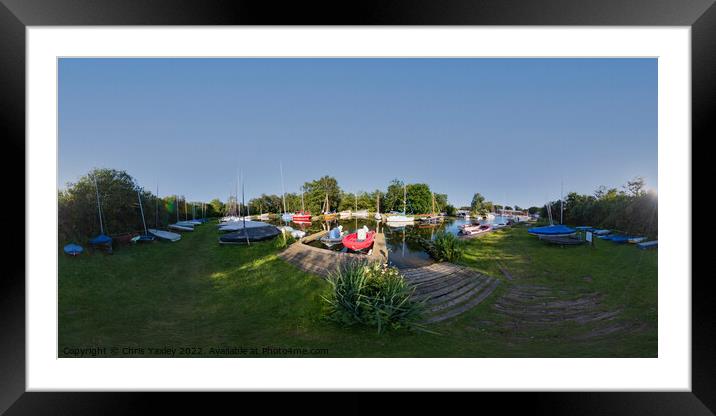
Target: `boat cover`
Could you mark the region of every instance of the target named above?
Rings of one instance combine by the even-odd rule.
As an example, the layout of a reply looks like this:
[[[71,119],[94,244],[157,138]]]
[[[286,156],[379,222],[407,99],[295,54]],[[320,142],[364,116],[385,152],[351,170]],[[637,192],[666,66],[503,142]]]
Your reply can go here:
[[[644,250],[645,249],[657,248],[658,244],[658,240],[653,240],[655,241],[651,241],[639,243],[637,245],[640,249]]]
[[[180,234],[162,230],[152,229],[148,229],[149,233],[159,238],[166,240],[173,241],[177,241],[181,239],[181,235]]]
[[[577,231],[573,228],[562,225],[551,225],[549,226],[536,227],[528,229],[528,233],[538,235],[565,235],[574,233]]]
[[[267,240],[275,237],[280,234],[281,231],[273,225],[262,223],[263,226],[248,227],[234,232],[223,235],[218,239],[221,244],[244,244],[247,242],[254,242]]]
[[[103,234],[101,234],[89,240],[89,244],[94,245],[104,245],[109,244],[112,242],[112,238]]]
[[[83,252],[83,248],[79,245],[72,243],[71,243],[64,246],[64,252],[69,255],[76,256],[82,253]]]

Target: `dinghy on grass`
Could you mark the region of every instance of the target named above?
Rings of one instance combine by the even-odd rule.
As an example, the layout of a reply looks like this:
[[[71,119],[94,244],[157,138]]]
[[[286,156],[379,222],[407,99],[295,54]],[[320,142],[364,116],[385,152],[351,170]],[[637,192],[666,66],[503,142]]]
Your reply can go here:
[[[559,224],[561,225],[552,225],[540,227],[536,227],[528,229],[528,233],[534,235],[540,236],[544,236],[561,237],[574,235],[577,231],[573,228],[569,227]]]
[[[79,255],[83,253],[84,249],[79,245],[77,244],[71,243],[64,246],[63,251],[67,254],[74,257]]]
[[[175,200],[176,208],[177,219],[176,223],[167,225],[169,226],[167,227],[174,230],[185,231],[194,231],[193,224],[189,223],[186,221],[179,221],[179,210],[178,197],[175,196]]]
[[[143,225],[145,231],[143,235],[140,235],[133,238],[132,239],[133,242],[150,242],[155,240],[155,236],[148,233],[144,216],[143,207],[140,193],[138,188],[137,193]]]
[[[234,232],[223,235],[219,238],[219,244],[246,244],[252,242],[256,242],[268,240],[274,238],[279,235],[281,231],[276,227],[267,223],[253,222],[260,225],[249,226],[249,222],[247,220],[247,227]]]
[[[658,240],[655,240],[651,241],[639,243],[637,245],[638,248],[643,250],[652,249],[656,249],[658,245]]]
[[[100,225],[100,234],[97,236],[89,240],[88,243],[90,246],[94,246],[105,249],[108,253],[112,254],[112,238],[104,234],[104,230],[102,217],[101,206],[98,190],[98,186],[97,184],[96,177],[93,177],[96,191],[96,197],[97,201],[98,213]]]
[[[182,238],[180,234],[162,230],[154,229],[148,229],[148,232],[157,238],[173,242],[178,241]]]

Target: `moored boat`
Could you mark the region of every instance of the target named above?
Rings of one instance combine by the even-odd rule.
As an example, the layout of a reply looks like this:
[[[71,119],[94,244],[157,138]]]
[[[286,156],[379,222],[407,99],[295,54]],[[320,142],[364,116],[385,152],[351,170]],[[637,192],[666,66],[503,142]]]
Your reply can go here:
[[[466,224],[460,227],[460,233],[467,235],[473,235],[480,234],[492,231],[493,227],[488,224]]]
[[[346,235],[342,240],[342,244],[347,248],[354,251],[359,251],[364,250],[372,246],[374,241],[375,231],[371,231],[365,232],[365,230],[359,230],[358,232]]]
[[[312,217],[310,212],[306,211],[299,211],[295,213],[294,213],[292,217],[292,221],[294,222],[303,223],[310,223]]]
[[[329,233],[320,238],[320,241],[325,245],[329,247],[338,244],[342,243],[343,238],[345,237],[347,233],[342,231],[343,228],[340,224],[339,226],[330,230]]]

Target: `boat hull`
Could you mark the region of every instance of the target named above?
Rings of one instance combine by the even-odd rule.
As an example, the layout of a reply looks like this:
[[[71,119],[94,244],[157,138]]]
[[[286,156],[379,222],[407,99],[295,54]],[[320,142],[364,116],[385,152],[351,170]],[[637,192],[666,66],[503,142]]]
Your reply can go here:
[[[361,241],[357,239],[357,233],[349,234],[342,239],[342,244],[347,248],[354,251],[360,251],[368,248],[372,246],[374,241],[375,231],[371,231],[366,234],[366,239]]]

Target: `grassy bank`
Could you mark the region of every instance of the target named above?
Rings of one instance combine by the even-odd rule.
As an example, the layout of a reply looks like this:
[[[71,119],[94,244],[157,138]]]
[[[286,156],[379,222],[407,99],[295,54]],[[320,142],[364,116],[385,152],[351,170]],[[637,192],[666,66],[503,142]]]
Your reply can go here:
[[[72,356],[78,348],[105,347],[105,356],[165,356],[164,347],[173,347],[175,356],[263,356],[296,356],[295,351],[279,351],[275,348],[305,349],[305,356],[360,357],[443,357],[656,356],[656,322],[657,254],[598,240],[596,248],[580,247],[561,248],[543,245],[520,228],[501,231],[468,242],[463,263],[503,280],[497,292],[478,307],[454,319],[430,327],[439,334],[396,332],[379,335],[372,330],[339,327],[322,319],[320,295],[329,287],[323,279],[299,271],[279,258],[273,241],[243,246],[219,246],[215,225],[205,224],[176,243],[158,243],[120,248],[111,256],[96,254],[70,258],[61,254],[59,260],[59,356]],[[503,295],[520,286],[553,288],[556,296],[569,300],[586,293],[600,293],[600,303],[594,307],[621,311],[611,323],[619,323],[624,330],[611,332],[606,336],[581,336],[593,329],[591,324],[579,325],[569,321],[555,325],[513,327],[510,318],[496,309],[494,303]]]

